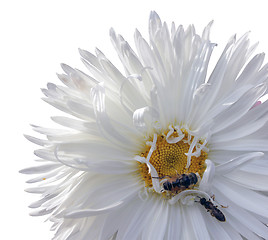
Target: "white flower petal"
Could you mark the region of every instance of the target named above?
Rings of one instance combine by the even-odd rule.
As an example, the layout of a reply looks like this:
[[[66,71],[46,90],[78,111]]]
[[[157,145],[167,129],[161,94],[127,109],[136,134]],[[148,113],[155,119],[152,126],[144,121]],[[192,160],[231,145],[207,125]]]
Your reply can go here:
[[[98,136],[100,135],[98,131],[97,130],[97,126],[95,122],[86,122],[70,118],[61,116],[55,116],[50,118],[57,123],[62,125],[63,126],[71,128],[88,134]]]
[[[262,216],[267,217],[268,215],[268,208],[266,204],[268,200],[268,197],[267,197],[256,192],[235,184],[222,177],[216,177],[218,178],[214,180],[214,186],[217,185],[217,189],[231,201],[237,204],[242,208],[255,213]],[[228,211],[231,208],[227,208]],[[267,230],[267,235],[268,233],[268,228]]]
[[[267,170],[266,169],[268,166],[268,161],[265,159],[267,159],[267,155],[266,153],[263,159],[256,159],[255,161],[244,166],[242,166],[241,170],[248,173],[249,174],[253,173],[254,174],[258,174],[265,175],[267,174]]]
[[[242,139],[231,141],[224,143],[219,143],[211,144],[210,149],[212,149],[214,151],[222,150],[229,151],[244,151],[248,152],[259,151],[263,152],[267,151],[268,141],[268,140],[264,139],[249,138],[246,138]]]
[[[94,112],[93,107],[87,104],[82,104],[76,101],[72,100],[67,102],[67,106],[68,106],[70,110],[78,116],[81,116],[81,118],[89,121],[94,120],[95,120],[95,116]]]
[[[200,47],[199,51],[197,54],[198,58],[195,59],[190,70],[190,73],[188,77],[187,82],[188,83],[185,87],[183,101],[184,108],[185,112],[183,114],[185,117],[181,120],[184,122],[189,122],[191,114],[192,104],[192,99],[195,97],[196,91],[200,85],[205,83],[205,80],[208,64],[213,48],[216,45],[209,43],[211,42],[204,42]]]
[[[201,121],[202,118],[204,118],[208,110],[213,104],[222,83],[222,82],[226,69],[230,56],[231,50],[233,46],[235,39],[231,38],[225,48],[217,64],[208,80],[208,82],[203,89],[205,91],[199,91],[197,96],[196,97],[195,102],[196,106],[193,113],[192,118],[189,123],[195,124]]]
[[[165,239],[176,239],[177,237],[182,235],[183,228],[182,227],[182,219],[181,206],[179,205],[170,205],[169,208],[169,216],[167,224],[167,228],[166,235]]]
[[[248,161],[253,160],[254,160],[263,156],[264,154],[261,152],[257,152],[253,153],[248,153],[235,158],[228,161],[215,167],[216,174],[223,175],[231,172],[232,171],[237,170],[235,169],[242,166],[240,165],[246,164]]]
[[[25,138],[30,141],[34,143],[35,144],[39,145],[40,146],[48,146],[52,145],[52,143],[46,140],[33,137],[28,135],[24,135]]]
[[[131,214],[131,218],[128,218],[128,220],[127,224],[124,228],[120,228],[119,230],[118,237],[121,239],[138,239],[139,236],[143,230],[144,226],[146,223],[146,221],[150,221],[150,214],[148,210],[148,209],[152,207],[152,204],[150,200],[149,201],[142,203],[139,201],[134,204],[133,205],[133,213]]]
[[[186,206],[182,208],[182,230],[181,239],[196,239],[196,237],[193,228],[196,227],[192,225],[192,222],[190,218],[189,209],[192,207]]]
[[[91,96],[97,120],[97,123],[102,133],[109,139],[113,142],[117,143],[121,145],[123,144],[126,148],[133,145],[131,141],[120,134],[113,126],[106,112],[105,105],[105,89],[102,85],[97,85],[96,87],[92,89],[91,94]]]
[[[254,44],[252,48],[249,48],[249,44],[248,33],[245,33],[241,38],[237,40],[233,49],[232,50],[232,55],[229,62],[228,61],[228,66],[225,72],[225,75],[223,80],[224,84],[221,85],[221,88],[217,96],[217,99],[220,99],[228,92],[234,87],[235,81],[241,69],[252,52],[251,50],[255,49],[254,48]]]
[[[157,123],[159,120],[159,113],[153,108],[149,107],[145,107],[143,108],[137,109],[133,114],[133,123],[136,128],[143,131],[145,133],[153,129],[150,128],[153,127],[155,123]]]
[[[215,167],[213,162],[207,159],[205,162],[206,166],[206,169],[203,176],[201,181],[199,187],[200,190],[206,192],[210,192],[215,172]]]
[[[230,125],[239,119],[245,114],[248,112],[248,111],[254,104],[265,92],[267,88],[266,84],[261,84],[256,87],[251,89],[241,97],[238,101],[233,104],[223,112],[218,115],[214,120],[214,127],[211,129],[214,134]]]
[[[118,201],[120,202],[115,203],[104,208],[96,209],[89,209],[73,211],[66,213],[65,216],[67,218],[82,218],[91,216],[95,216],[101,214],[106,214],[110,212],[110,211],[114,211],[121,206],[123,202],[122,201]]]
[[[223,142],[241,138],[251,134],[258,130],[262,128],[267,121],[268,102],[267,101],[255,107],[249,111],[240,119],[235,123],[221,131],[220,131],[212,136],[211,141],[214,142]]]
[[[225,225],[226,227],[226,223],[222,224],[219,224],[218,220],[217,220],[208,213],[203,206],[200,206],[201,209],[200,210],[203,217],[203,220],[204,218],[207,225],[207,229],[210,235],[211,235],[211,239],[217,239],[220,235],[221,237],[221,238],[225,240],[242,239],[238,233],[233,229],[229,226],[228,230],[226,230]],[[235,239],[234,237],[235,235]]]
[[[239,222],[243,224],[245,226],[239,226],[238,229],[242,229],[241,230],[240,234],[244,236],[248,239],[256,239],[267,238],[268,235],[267,230],[267,226],[253,218],[251,214],[249,214],[245,211],[239,211],[232,209],[232,216],[236,216],[235,217],[234,221],[230,220],[230,224],[232,224],[234,225],[232,226],[240,225],[236,223]],[[227,217],[232,218],[228,215],[225,216]],[[226,210],[227,213],[230,210]]]
[[[94,66],[99,69],[101,68],[101,66],[99,62],[97,57],[93,54],[85,50],[81,49],[79,49],[79,54],[80,52],[81,57],[88,61],[88,62]]]
[[[154,239],[159,240],[163,239],[165,234],[167,221],[168,217],[168,207],[167,203],[163,201],[159,201],[159,199],[157,199],[157,208],[156,206],[157,211],[155,211],[151,219],[151,221],[148,221],[146,225],[147,225],[145,230],[144,228],[144,232],[143,239]],[[154,230],[157,229],[157,231]]]
[[[39,166],[27,168],[21,170],[18,172],[25,174],[38,174],[48,172],[55,169],[59,168],[62,165],[59,163],[57,164],[53,163],[51,164],[47,164]]]
[[[256,75],[258,72],[264,60],[264,53],[260,53],[262,54],[258,54],[252,58],[250,62],[248,63],[243,71],[238,78],[236,83],[239,84],[245,84],[252,81],[256,81]]]
[[[105,174],[124,174],[133,172],[137,171],[137,167],[136,162],[132,161],[133,162],[127,161],[102,161],[102,160],[95,162],[91,160],[85,159],[73,159],[77,162],[80,163],[84,163],[88,169],[88,171],[91,171],[96,173]]]
[[[38,176],[38,177],[28,180],[27,183],[32,183],[41,182],[48,179],[53,178],[59,179],[60,178],[66,176],[70,173],[66,168],[66,167],[61,165],[61,166],[57,168],[53,171],[51,171],[48,173],[43,174]],[[31,174],[36,174],[36,172],[32,172]],[[59,174],[60,173],[62,174]]]
[[[143,226],[143,222],[148,219],[145,219],[150,216],[151,212],[147,211],[148,203],[140,201],[139,199],[135,198],[133,198],[130,202],[131,204],[123,206],[122,210],[118,212],[114,212],[107,216],[106,221],[105,219],[103,231],[101,234],[100,239],[109,239],[114,233],[118,231],[117,236],[130,235],[131,237],[135,237],[136,233],[138,236],[141,230],[142,231],[141,227]],[[136,222],[134,223],[131,218],[128,217],[131,216],[135,217],[135,215],[138,211],[140,214],[140,208],[144,211],[141,213],[145,213],[144,218],[141,219],[141,222]],[[135,224],[133,225],[138,227],[135,229],[128,229],[130,223],[130,225]]]
[[[193,229],[194,232],[196,237],[195,239],[207,239],[207,240],[211,239],[206,225],[203,217],[201,213],[201,210],[195,205],[188,208],[188,213],[190,217],[192,223]]]
[[[57,156],[61,162],[65,161],[64,157],[66,156],[66,160],[74,163],[76,162],[76,159],[85,159],[93,161],[95,161],[97,156],[98,156],[98,160],[132,160],[133,158],[130,153],[123,149],[121,149],[106,142],[103,142],[99,141],[92,139],[94,140],[80,141],[70,142],[62,144],[59,144],[56,149],[55,152]],[[105,151],[102,150],[105,149]]]
[[[237,171],[235,172],[225,175],[226,177],[239,185],[243,186],[250,189],[260,191],[268,191],[268,186],[267,184],[268,180],[268,176],[267,171],[263,174],[250,173],[242,171]]]
[[[239,207],[235,207],[228,211],[226,210],[229,210],[229,205],[224,211],[225,216],[227,220],[226,221],[238,232],[244,237],[247,239],[253,239],[260,240],[261,238],[257,236],[254,232],[255,232],[253,223],[252,222],[250,218],[248,223],[247,224],[247,219],[248,215],[245,217],[244,215],[240,215],[239,211]],[[215,195],[218,197],[216,198],[221,200],[221,203],[227,196],[221,195],[223,194],[217,190],[219,189],[214,189]],[[263,224],[259,222],[257,225],[261,226],[265,226]],[[250,226],[249,228],[248,224],[252,224],[251,228]],[[257,219],[252,220],[255,222],[256,220]],[[226,203],[225,201],[224,205]],[[232,209],[236,208],[235,209],[235,210]],[[241,220],[240,218],[241,216]]]

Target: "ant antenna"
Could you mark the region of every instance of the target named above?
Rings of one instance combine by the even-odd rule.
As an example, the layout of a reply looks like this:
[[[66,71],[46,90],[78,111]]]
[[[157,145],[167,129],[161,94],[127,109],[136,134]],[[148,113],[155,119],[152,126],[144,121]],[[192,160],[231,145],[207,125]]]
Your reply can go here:
[[[202,198],[200,196],[195,196],[200,199]],[[194,200],[196,201],[194,202],[200,202],[198,201]]]

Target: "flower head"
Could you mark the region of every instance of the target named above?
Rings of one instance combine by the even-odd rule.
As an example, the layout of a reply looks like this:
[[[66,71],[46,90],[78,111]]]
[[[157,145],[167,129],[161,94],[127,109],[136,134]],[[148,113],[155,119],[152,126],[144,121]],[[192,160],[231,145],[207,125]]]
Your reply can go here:
[[[149,23],[149,44],[137,30],[135,33],[136,53],[123,38],[112,29],[109,34],[126,73],[121,73],[105,56],[98,48],[95,55],[84,50],[80,50],[83,62],[92,75],[62,64],[64,73],[57,76],[67,86],[61,86],[49,83],[48,88],[43,90],[48,103],[72,116],[51,118],[57,123],[69,129],[59,130],[33,126],[34,130],[46,136],[45,140],[26,136],[31,141],[43,147],[34,153],[39,157],[40,165],[22,170],[25,174],[38,174],[28,183],[40,183],[26,191],[41,194],[41,199],[29,206],[36,209],[31,215],[48,215],[49,220],[54,223],[52,229],[56,231],[54,239],[109,239],[113,236],[117,239],[235,239],[251,239],[268,238],[268,220],[267,195],[268,187],[267,130],[268,102],[256,104],[260,98],[266,94],[268,65],[263,65],[264,53],[249,58],[257,45],[250,46],[247,33],[237,40],[235,36],[230,39],[210,76],[206,74],[211,54],[216,44],[212,43],[209,38],[211,23],[204,29],[202,36],[197,34],[193,26],[189,26],[185,31],[182,26],[176,27],[173,22],[170,31],[166,23],[162,23],[158,15],[152,11]]]

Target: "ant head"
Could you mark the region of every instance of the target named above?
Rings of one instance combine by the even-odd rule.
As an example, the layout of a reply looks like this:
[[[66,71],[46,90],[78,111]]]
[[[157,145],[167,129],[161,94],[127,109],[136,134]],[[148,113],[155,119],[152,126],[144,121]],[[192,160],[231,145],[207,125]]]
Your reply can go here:
[[[195,196],[201,200],[198,201],[194,201],[196,202],[200,202],[203,206],[205,204],[206,200],[204,197],[197,196]]]
[[[204,198],[200,198],[200,203],[203,205],[208,201]]]

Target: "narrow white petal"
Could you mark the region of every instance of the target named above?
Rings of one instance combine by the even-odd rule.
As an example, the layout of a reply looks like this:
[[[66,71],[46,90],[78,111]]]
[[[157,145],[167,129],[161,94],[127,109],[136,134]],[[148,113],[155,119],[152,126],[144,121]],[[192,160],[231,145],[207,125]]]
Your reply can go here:
[[[89,171],[102,174],[124,174],[133,172],[137,171],[137,166],[136,162],[132,161],[133,162],[127,161],[104,161],[106,160],[95,161],[84,159],[76,159],[74,160],[78,163],[83,163],[87,166],[88,170]]]
[[[54,164],[47,164],[35,167],[26,168],[19,171],[20,173],[27,174],[38,174],[48,172],[60,167],[61,167],[61,164],[56,164],[52,163]]]
[[[226,177],[239,185],[253,190],[262,191],[268,191],[268,186],[267,184],[268,180],[268,176],[266,168],[263,169],[266,171],[264,174],[250,173],[238,170],[234,172],[230,172],[230,173],[225,175]]]
[[[38,210],[30,212],[30,216],[43,216],[49,214],[53,211],[53,209],[49,210],[43,209],[39,210]]]
[[[192,65],[192,69],[190,70],[189,79],[187,79],[187,85],[185,86],[183,99],[184,103],[183,103],[185,111],[184,112],[184,116],[183,122],[189,122],[192,111],[193,105],[192,99],[196,96],[193,95],[197,92],[196,91],[200,85],[205,83],[205,79],[209,60],[213,49],[214,45],[209,42],[204,42],[201,46],[198,53],[197,52],[197,56]]]
[[[226,150],[233,151],[247,151],[251,152],[256,151],[264,152],[267,151],[268,141],[268,140],[264,139],[248,138],[243,138],[245,139],[241,139],[227,142],[221,143],[213,143],[210,145],[210,149],[214,151],[221,150],[219,151],[223,150],[228,151]]]
[[[149,216],[153,214],[153,211],[151,199],[143,203],[139,201],[137,204],[133,204],[133,213],[128,221],[128,223],[126,227],[119,230],[118,237],[122,239],[138,239],[138,237],[144,229],[144,226],[147,225],[147,221],[151,221],[150,220]]]
[[[248,111],[254,104],[265,92],[267,88],[266,84],[263,84],[251,89],[245,94],[236,102],[233,104],[223,112],[218,115],[214,120],[214,127],[211,129],[214,134],[219,131],[222,130],[233,123],[239,119],[245,114],[248,112]]]
[[[120,134],[113,126],[110,119],[107,114],[105,106],[105,88],[99,84],[94,88],[93,88],[91,92],[91,96],[97,120],[97,123],[100,129],[105,136],[109,139],[111,139],[111,142],[114,142],[125,146],[125,148],[128,148],[133,145],[131,141]]]
[[[188,213],[190,217],[192,223],[194,234],[195,232],[196,239],[207,239],[207,240],[211,239],[206,225],[206,222],[201,213],[201,210],[195,205],[192,206],[188,208]]]
[[[215,170],[216,172],[216,174],[223,175],[231,172],[232,171],[236,170],[236,169],[241,167],[242,165],[247,163],[248,161],[252,161],[263,156],[264,154],[261,152],[256,152],[254,153],[250,153],[244,154],[240,156],[230,160],[229,161],[222,164],[216,166]]]
[[[248,63],[243,71],[237,80],[236,84],[243,84],[248,83],[251,79],[255,80],[256,75],[258,72],[264,60],[264,53],[260,53],[262,54],[258,54],[252,58],[252,60]]]
[[[117,232],[117,236],[121,236],[125,234],[128,234],[128,223],[132,224],[131,220],[132,219],[128,217],[136,214],[136,209],[142,208],[145,211],[145,219],[141,219],[141,225],[143,220],[145,220],[147,216],[146,215],[150,215],[150,211],[147,211],[148,209],[144,207],[148,205],[144,202],[141,202],[138,198],[134,198],[127,203],[130,203],[123,206],[121,211],[111,212],[113,213],[109,214],[104,222],[104,227],[100,237],[100,239],[109,239],[116,232]],[[139,221],[135,224],[139,225]],[[137,231],[139,231],[139,226],[138,227]],[[136,231],[135,233],[134,231],[134,237],[135,235]],[[131,234],[132,230],[130,233]]]
[[[226,196],[232,201],[248,211],[253,212],[259,215],[264,216],[268,216],[268,209],[267,205],[268,197],[251,190],[245,188],[225,179],[222,177],[216,177],[218,178],[214,180],[214,186],[217,186],[217,189],[221,192]],[[267,228],[267,232],[268,234],[268,230]]]
[[[229,207],[225,209],[221,209],[224,213],[226,218],[226,222],[227,222],[238,232],[244,237],[247,239],[258,240],[262,239],[256,235],[254,230],[254,226],[251,220],[251,215],[244,216],[242,213],[240,216],[240,213],[239,206],[234,206],[233,208],[228,206]],[[221,195],[223,194],[217,189],[214,189],[215,196],[222,202],[227,205],[228,200],[224,200],[230,196]],[[265,226],[260,222],[256,225],[263,226]],[[248,222],[247,221],[247,217],[249,217]],[[256,222],[256,219],[252,220]],[[250,228],[249,224],[252,224]]]
[[[82,49],[78,49],[81,56],[82,57],[90,63],[97,68],[101,68],[101,66],[96,56],[93,54],[87,51]]]
[[[48,186],[44,187],[37,187],[29,188],[25,189],[26,192],[31,193],[42,194],[52,189],[54,187]]]
[[[181,205],[170,205],[169,208],[169,215],[168,219],[166,235],[165,239],[175,239],[182,235],[182,230],[183,232],[182,225],[182,221]]]
[[[251,109],[240,119],[235,123],[214,135],[212,136],[211,141],[214,142],[223,142],[241,138],[242,137],[246,136],[253,133],[264,126],[264,125],[267,121],[268,103],[268,101],[267,101]]]
[[[212,183],[214,178],[215,171],[215,167],[213,162],[212,161],[207,159],[205,162],[206,166],[206,169],[203,176],[201,181],[199,187],[200,190],[206,192],[210,192]]]
[[[166,202],[164,201],[159,201],[157,198],[157,202],[158,208],[157,206],[157,211],[155,211],[151,220],[146,223],[147,227],[148,228],[144,229],[144,234],[143,238],[146,239],[154,239],[159,240],[163,239],[165,234],[167,221],[168,217],[168,206]],[[156,230],[157,228],[157,232]]]
[[[220,235],[221,237],[221,238],[225,240],[242,239],[241,237],[239,238],[240,235],[236,232],[236,235],[234,235],[238,238],[232,238],[230,234],[230,232],[235,231],[232,229],[228,229],[228,232],[225,227],[226,223],[221,223],[209,214],[204,207],[200,205],[200,210],[203,217],[203,221],[205,221],[207,229],[211,236],[211,239],[217,239]]]
[[[98,209],[89,209],[73,211],[65,214],[65,217],[68,218],[80,218],[92,216],[96,216],[97,215],[109,213],[110,211],[114,211],[121,206],[123,202],[121,201],[114,204],[108,206],[104,208]]]
[[[192,207],[190,206],[184,206],[182,209],[182,233],[180,237],[182,239],[190,239],[197,240],[193,228],[196,227],[192,225],[192,220],[191,222],[189,210]]]
[[[97,131],[97,127],[96,123],[93,122],[91,123],[83,121],[70,118],[61,116],[55,116],[50,118],[57,123],[62,125],[63,126],[77,130],[82,132],[87,133],[91,135],[99,135],[99,132]]]
[[[88,121],[93,120],[95,120],[95,116],[93,108],[91,105],[85,104],[72,100],[67,102],[67,105],[70,109],[74,113],[80,116],[80,118],[84,119]]]
[[[153,108],[149,107],[145,107],[143,108],[137,109],[133,114],[133,123],[136,128],[143,131],[145,133],[149,131],[159,121],[159,114],[157,110]]]
[[[35,144],[39,145],[40,146],[48,146],[52,144],[50,141],[46,140],[33,137],[28,135],[24,135],[25,138],[30,141],[34,143]]]
[[[243,238],[240,234],[235,227],[230,224],[229,225],[225,224],[221,227],[223,227],[224,230],[225,228],[225,232],[228,233],[228,234],[231,240],[232,239],[243,240]],[[229,237],[225,238],[228,239],[228,238]],[[255,236],[257,237],[256,234]],[[224,234],[223,235],[224,237]]]

